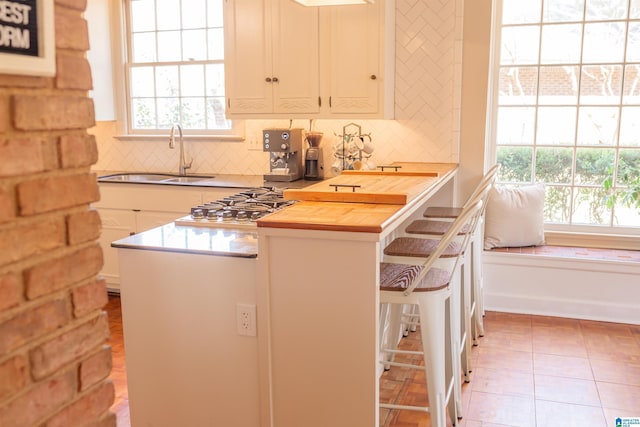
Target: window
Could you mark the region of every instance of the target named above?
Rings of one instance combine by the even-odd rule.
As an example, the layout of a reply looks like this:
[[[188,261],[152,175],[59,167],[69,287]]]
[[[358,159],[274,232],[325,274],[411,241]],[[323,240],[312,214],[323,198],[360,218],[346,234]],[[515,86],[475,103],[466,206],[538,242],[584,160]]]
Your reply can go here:
[[[546,183],[545,219],[550,229],[578,231],[612,231],[635,234],[640,233],[640,209],[625,203],[624,196],[630,188],[638,187],[640,172],[640,0],[499,0],[494,42],[493,92],[490,130],[497,160],[502,166],[498,181],[513,184],[540,182]]]
[[[225,118],[223,12],[222,0],[128,0],[126,4],[127,28],[127,58],[126,62],[128,127],[130,134],[165,134],[174,124],[180,124],[186,133],[197,134],[233,134],[232,122]]]

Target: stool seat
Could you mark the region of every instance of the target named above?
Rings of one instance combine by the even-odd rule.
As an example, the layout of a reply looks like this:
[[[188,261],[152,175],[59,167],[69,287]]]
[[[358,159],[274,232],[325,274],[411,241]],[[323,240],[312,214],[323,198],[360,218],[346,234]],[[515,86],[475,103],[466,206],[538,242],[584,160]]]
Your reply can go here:
[[[426,220],[414,220],[405,230],[405,232],[411,234],[444,235],[448,231],[452,224],[452,222],[448,221]],[[458,235],[465,235],[472,231],[469,224],[466,224],[458,233]]]
[[[393,256],[414,257],[420,257],[427,258],[435,251],[440,241],[435,239],[426,239],[407,237],[398,237],[391,242],[384,250],[385,255]],[[446,248],[440,257],[443,258],[453,258],[463,254],[463,245],[457,241],[451,241]]]
[[[423,214],[424,217],[437,218],[443,218],[454,219],[458,217],[462,213],[463,209],[462,207],[452,207],[435,206],[431,207],[428,207]]]
[[[380,290],[387,291],[405,291],[414,281],[423,269],[423,265],[414,265],[387,263],[380,263]],[[414,292],[425,292],[443,289],[449,284],[451,275],[448,271],[436,268],[432,268],[427,273],[424,279],[415,287]]]

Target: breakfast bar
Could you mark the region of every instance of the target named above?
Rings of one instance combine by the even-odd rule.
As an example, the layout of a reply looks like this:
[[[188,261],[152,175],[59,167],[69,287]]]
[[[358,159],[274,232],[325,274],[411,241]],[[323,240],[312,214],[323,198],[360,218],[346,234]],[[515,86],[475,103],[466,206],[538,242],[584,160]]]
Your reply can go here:
[[[285,191],[285,197],[296,197],[300,202],[258,220],[258,251],[256,296],[258,311],[258,347],[260,368],[260,409],[261,425],[282,427],[379,426],[378,395],[380,368],[378,363],[379,267],[382,249],[407,223],[420,216],[428,205],[451,204],[454,198],[453,181],[456,171],[456,164],[403,164],[402,173],[393,177],[393,172],[348,173],[300,190]],[[334,184],[348,185],[351,181],[358,191],[341,188],[335,189]]]

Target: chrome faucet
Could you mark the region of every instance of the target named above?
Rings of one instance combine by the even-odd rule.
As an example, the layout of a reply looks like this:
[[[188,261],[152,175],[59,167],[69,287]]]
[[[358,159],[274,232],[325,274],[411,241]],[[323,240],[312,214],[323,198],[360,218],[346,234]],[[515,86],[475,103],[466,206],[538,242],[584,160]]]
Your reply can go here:
[[[179,134],[179,147],[180,151],[179,172],[179,176],[185,176],[187,169],[191,168],[193,162],[193,158],[187,163],[185,159],[183,133],[181,126],[178,124],[171,127],[169,141],[169,145],[170,149],[175,149],[175,128],[177,127]]]

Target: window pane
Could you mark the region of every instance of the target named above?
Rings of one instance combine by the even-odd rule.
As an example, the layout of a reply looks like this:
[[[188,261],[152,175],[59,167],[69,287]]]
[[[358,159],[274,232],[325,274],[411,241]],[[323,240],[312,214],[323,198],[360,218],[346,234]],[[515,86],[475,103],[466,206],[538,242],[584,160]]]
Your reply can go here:
[[[207,4],[208,28],[216,27],[223,27],[223,11],[222,0],[208,0]]]
[[[157,96],[164,97],[175,97],[179,95],[179,89],[178,66],[160,66],[156,68],[156,84]]]
[[[532,182],[531,176],[532,170],[532,156],[533,150],[529,147],[497,147],[497,161],[501,166],[498,179],[503,182]]]
[[[572,184],[573,149],[569,148],[538,148],[536,151],[536,158],[535,181],[539,182],[561,184]]]
[[[506,27],[502,29],[501,65],[522,64],[536,64],[538,56],[539,26],[524,26],[522,27]]]
[[[206,66],[206,96],[220,96],[224,97],[224,68],[223,64],[210,64]]]
[[[640,104],[640,65],[636,64],[629,64],[625,66],[625,72],[623,94],[623,104]]]
[[[133,97],[151,97],[155,96],[153,72],[153,67],[136,67],[131,69],[131,74],[130,72],[131,79],[130,83],[131,87],[131,93]]]
[[[180,66],[181,97],[190,96],[204,96],[205,92],[204,87],[204,65],[191,65],[187,66]]]
[[[226,129],[230,128],[230,121],[227,120],[225,116],[225,101],[224,97],[218,97],[214,98],[207,98],[207,129]]]
[[[582,27],[578,24],[561,24],[559,25],[544,25],[542,31],[542,41],[540,62],[544,64],[565,63],[574,64],[579,62],[580,56],[581,34]]]
[[[580,107],[579,111],[578,126],[578,136],[577,145],[599,145],[603,144],[610,145],[614,144],[617,140],[618,111],[618,107]]]
[[[180,123],[180,113],[179,100],[176,98],[157,98],[158,112],[158,128],[162,128],[169,129],[174,125]]]
[[[612,23],[594,23],[585,25],[583,63],[621,62],[624,58],[623,54],[625,45],[625,23],[614,22]]]
[[[581,103],[586,104],[620,104],[622,77],[622,65],[595,65],[593,66],[583,66],[581,78]]]
[[[154,0],[131,0],[131,11],[132,17],[131,21],[132,27],[132,31],[135,32],[151,31],[155,30],[155,8]]]
[[[154,99],[146,99],[132,98],[132,122],[135,128],[142,129],[151,129],[156,127],[156,115]]]
[[[630,22],[628,31],[629,31],[627,44],[626,61],[629,62],[640,62],[640,23],[636,22]]]
[[[519,0],[504,0],[502,6],[502,10],[503,16],[501,21],[505,24],[513,24],[538,22],[540,18],[541,8],[541,0],[529,0],[525,1]]]
[[[207,47],[206,30],[189,30],[182,33],[183,52],[183,56],[182,60],[186,61],[201,60],[207,59]]]
[[[615,153],[613,149],[581,148],[576,151],[576,169],[574,179],[575,184],[586,184],[601,185],[604,180],[608,177],[610,168],[614,163]]]
[[[159,30],[175,30],[180,29],[181,22],[180,7],[180,2],[176,1],[158,0],[156,5],[157,15],[157,24]]]
[[[640,177],[640,150],[634,149],[624,149],[620,151],[618,165],[617,185],[622,185],[626,186],[632,184],[632,182]]]
[[[496,138],[497,145],[508,144],[532,144],[534,139],[533,136],[535,109],[524,107],[500,107],[498,110],[498,126]]]
[[[620,135],[620,145],[625,146],[635,146],[640,147],[640,107],[623,107],[621,112]]]
[[[499,84],[499,105],[530,105],[535,104],[535,99],[537,84],[537,68],[533,67],[503,67],[500,69]]]
[[[208,32],[208,59],[215,60],[220,60],[224,59],[224,37],[222,29],[209,29]]]
[[[628,227],[639,227],[640,221],[640,209],[634,206],[629,207],[624,201],[624,195],[622,192],[618,192],[617,202],[614,208],[614,225]]]
[[[553,186],[547,185],[545,188],[545,200],[544,211],[545,221],[558,224],[564,223],[565,224],[569,223],[571,218],[571,187],[563,186]]]
[[[576,104],[578,99],[578,66],[551,66],[547,67],[541,66],[540,71],[539,96],[538,104]]]
[[[181,49],[181,40],[180,31],[166,31],[158,33],[158,60],[161,62],[174,62],[182,60]]]
[[[568,3],[566,0],[544,0],[544,13],[543,22],[558,22],[577,21],[582,20],[584,9],[584,0],[576,0]]]
[[[576,188],[575,193],[573,219],[572,223],[577,224],[600,225],[609,225],[611,221],[611,211],[602,201],[605,196],[605,190],[602,188]]]
[[[205,129],[205,107],[204,98],[182,98],[182,124],[185,129]]]
[[[605,20],[624,19],[627,15],[628,0],[587,0],[586,15],[586,20]]]
[[[155,33],[137,33],[132,35],[132,62],[156,62],[156,44]]]
[[[575,140],[576,107],[539,107],[538,112],[537,134],[536,139],[538,144],[552,144],[573,145]]]
[[[206,26],[206,13],[204,0],[182,0],[182,29],[205,28]]]
[[[629,17],[632,19],[636,19],[640,18],[640,0],[631,0]]]

